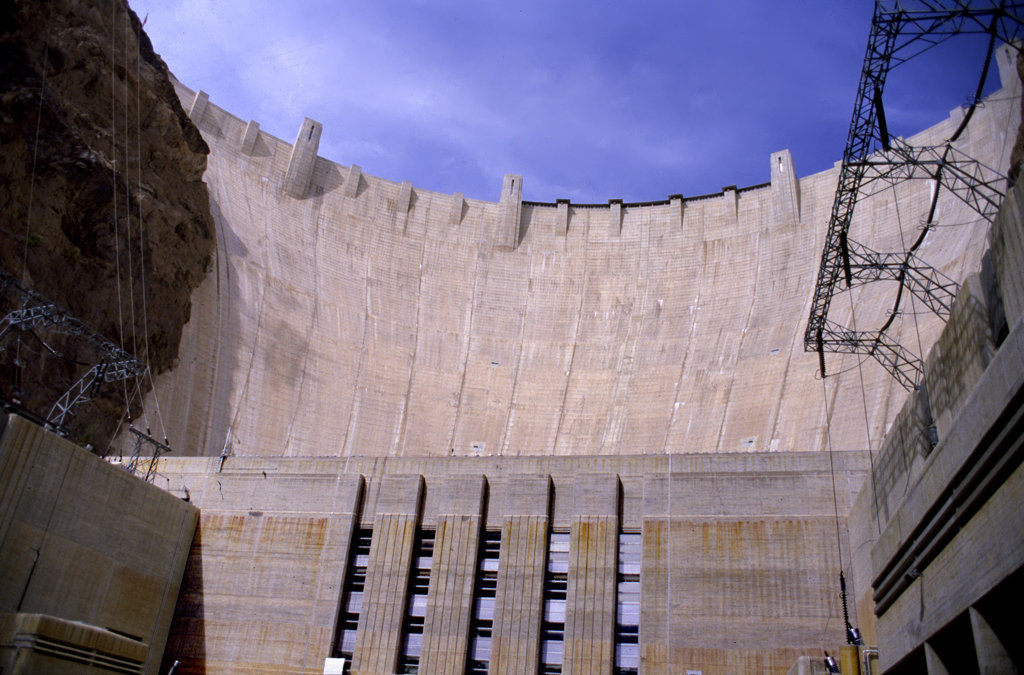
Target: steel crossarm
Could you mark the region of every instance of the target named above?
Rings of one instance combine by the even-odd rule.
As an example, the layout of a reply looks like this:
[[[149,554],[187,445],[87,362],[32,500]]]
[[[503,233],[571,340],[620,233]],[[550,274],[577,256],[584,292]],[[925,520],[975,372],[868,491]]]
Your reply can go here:
[[[1006,0],[990,0],[986,2],[967,0],[898,0],[894,2],[886,2],[880,12],[876,6],[875,20],[896,27],[899,34],[891,55],[891,66],[896,67],[955,35],[985,33],[993,35],[1002,42],[1012,42],[1024,25],[1024,3]]]
[[[883,90],[898,35],[898,27],[883,19],[885,12],[881,3],[877,3],[870,33],[839,177],[815,288],[811,311],[805,337],[805,349],[811,351],[817,349],[817,339],[824,327],[834,289],[844,268],[849,282],[847,238],[861,182],[866,172],[863,162],[874,153],[878,128],[875,93]]]
[[[979,3],[962,0],[909,0],[904,2],[876,3],[866,52],[821,259],[804,340],[806,351],[819,351],[832,298],[842,274],[848,286],[853,283],[848,237],[855,205],[869,170],[875,179],[881,174],[927,170],[926,161],[936,162],[937,179],[954,186],[954,193],[984,216],[994,213],[990,200],[998,209],[999,197],[992,194],[993,183],[998,181],[998,176],[986,176],[983,170],[962,168],[971,158],[956,163],[948,177],[940,160],[949,158],[918,150],[918,154],[909,153],[917,162],[907,162],[903,156],[898,163],[881,156],[892,152],[893,148],[884,117],[882,95],[889,70],[958,33],[987,33],[1009,43],[1022,32],[1022,3],[1005,0]],[[962,186],[972,177],[981,177],[984,189],[972,190]]]
[[[52,313],[58,310],[57,305],[50,303],[51,304],[38,305],[15,310],[11,311],[0,320],[0,339],[13,327],[22,330],[30,329],[48,320]]]
[[[119,381],[143,374],[144,368],[135,358],[129,358],[124,360],[112,362],[102,362],[93,366],[60,397],[51,409],[47,417],[48,421],[57,427],[61,427],[70,416],[78,405],[91,399],[99,382],[106,382]]]
[[[909,391],[913,391],[918,385],[923,375],[923,364],[920,358],[892,339],[884,331],[856,331],[827,320],[822,329],[820,341],[816,340],[819,349],[830,352],[863,354],[873,357],[894,376],[901,385]]]
[[[12,327],[27,329],[46,324],[47,329],[64,334],[82,338],[101,352],[103,359],[109,362],[130,361],[133,357],[114,343],[94,331],[64,308],[47,300],[35,291],[24,287],[12,276],[4,272],[0,272],[0,287],[4,290],[12,289],[16,299],[15,303],[23,308],[11,311],[0,321],[0,338]]]
[[[993,220],[1005,195],[1002,188],[1006,185],[1007,178],[996,170],[973,159],[950,144],[939,146],[912,146],[899,139],[893,139],[892,153],[910,167],[924,169],[928,177],[936,179],[939,183],[989,222]]]
[[[851,274],[854,286],[876,281],[889,280],[899,282],[943,320],[948,320],[959,286],[955,281],[938,270],[925,263],[913,252],[897,253],[879,253],[859,243],[850,241],[849,246]]]

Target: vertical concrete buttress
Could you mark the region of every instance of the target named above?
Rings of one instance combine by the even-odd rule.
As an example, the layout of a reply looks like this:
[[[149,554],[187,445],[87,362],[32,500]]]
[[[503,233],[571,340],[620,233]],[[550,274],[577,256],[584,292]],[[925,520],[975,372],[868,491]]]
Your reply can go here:
[[[249,121],[244,131],[240,146],[240,149],[243,154],[251,156],[254,152],[257,139],[258,141],[260,127],[258,123],[254,121]]]
[[[495,245],[515,248],[518,244],[520,234],[522,199],[522,175],[505,174],[499,201],[501,216],[499,230],[495,239]]]
[[[209,94],[200,90],[195,96],[189,110],[189,117],[197,127],[201,122],[209,102]]]
[[[573,507],[570,537],[563,673],[567,675],[604,675],[611,672],[614,659],[614,636],[616,611],[619,493],[619,480],[616,474],[597,474],[576,477],[573,487]]]
[[[506,518],[503,525],[492,639],[491,672],[525,674],[536,673],[539,663],[540,635],[540,618],[543,608],[543,589],[549,529],[551,481],[550,476],[513,477],[509,480]]]
[[[557,199],[556,204],[557,212],[555,233],[559,235],[566,235],[568,231],[569,221],[570,199]]]
[[[322,125],[314,120],[306,118],[298,131],[284,179],[284,190],[290,197],[301,198],[305,196],[308,189],[318,151],[322,130]]]
[[[643,637],[640,656],[646,675],[669,675],[669,620],[671,593],[669,570],[671,558],[669,505],[667,498],[670,475],[648,475],[644,477],[643,488],[642,552],[641,559],[641,598],[640,631]]]
[[[397,666],[406,601],[408,578],[410,573],[416,533],[421,515],[423,490],[423,478],[419,475],[388,475],[381,478],[374,521],[374,529],[369,556],[360,624],[353,656],[352,675],[365,675],[394,672]]]
[[[448,477],[442,480],[439,512],[437,518],[433,559],[430,579],[420,667],[420,672],[444,675],[462,675],[465,669],[468,646],[468,635],[472,612],[473,591],[484,506],[485,481],[482,475]]]
[[[775,222],[781,225],[791,224],[799,221],[800,215],[799,192],[798,180],[795,171],[791,152],[787,149],[771,154],[770,159],[771,192]]]
[[[357,195],[361,176],[361,166],[353,164],[349,168],[349,170],[343,184],[343,196],[354,199]]]
[[[623,209],[623,201],[620,199],[609,199],[609,232],[610,236],[616,237],[620,236],[622,223]]]

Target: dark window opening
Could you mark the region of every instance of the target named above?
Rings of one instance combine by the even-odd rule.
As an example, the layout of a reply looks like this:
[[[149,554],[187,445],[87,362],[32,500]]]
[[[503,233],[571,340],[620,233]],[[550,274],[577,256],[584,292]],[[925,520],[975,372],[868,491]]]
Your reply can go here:
[[[353,532],[342,595],[342,599],[336,631],[336,639],[333,656],[345,659],[344,674],[350,672],[358,627],[373,529],[365,528],[356,528]]]
[[[406,609],[402,628],[401,651],[398,662],[397,673],[419,673],[419,663],[422,653],[423,637],[435,534],[433,530],[419,529],[417,533],[408,583]]]
[[[466,672],[471,675],[484,674],[488,672],[491,656],[491,644],[501,542],[501,532],[484,530],[481,539],[474,582],[472,612],[470,626]]]

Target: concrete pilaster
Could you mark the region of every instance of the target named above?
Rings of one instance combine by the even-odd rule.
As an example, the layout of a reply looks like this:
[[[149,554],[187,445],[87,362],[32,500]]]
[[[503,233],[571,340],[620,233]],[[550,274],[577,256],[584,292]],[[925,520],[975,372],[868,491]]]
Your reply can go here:
[[[500,197],[501,220],[494,244],[501,246],[517,247],[521,223],[522,187],[522,175],[516,175],[508,174],[504,176],[502,190]]]
[[[620,235],[622,222],[622,214],[623,208],[621,199],[609,199],[609,232],[611,236],[616,237]]]
[[[416,533],[420,515],[423,480],[421,476],[396,475],[382,477],[380,486],[366,577],[364,597],[353,660],[353,675],[376,673],[391,673],[395,671],[400,648],[401,631],[406,603],[406,595]]]
[[[322,131],[322,125],[314,120],[306,118],[298,131],[289,162],[284,181],[284,191],[290,196],[297,198],[304,197],[308,189],[318,151],[319,143]]]
[[[332,653],[342,588],[346,574],[353,529],[356,525],[365,481],[361,475],[340,476],[338,489],[335,496],[336,501],[327,525],[327,530],[320,556],[319,573],[311,600],[310,623],[306,657],[303,665],[320,664]]]
[[[250,120],[246,127],[241,140],[240,149],[243,154],[251,156],[254,151],[256,142],[258,138],[260,128],[259,123]]]
[[[614,658],[614,644],[618,534],[618,477],[614,475],[590,475],[576,478],[573,491],[574,514],[570,537],[565,633],[565,657],[563,673],[574,675],[610,673]]]
[[[465,203],[464,194],[460,192],[452,194],[449,218],[449,223],[454,226],[456,226],[460,224],[462,220],[462,213]]]
[[[924,645],[925,658],[927,670],[927,675],[951,675],[936,651],[927,641]]]
[[[469,625],[472,614],[473,589],[482,520],[484,485],[483,476],[448,477],[441,483],[442,501],[436,525],[434,551],[425,622],[420,672],[441,674],[460,675],[465,671]]]
[[[201,122],[209,102],[209,94],[203,91],[200,91],[196,93],[189,110],[189,118],[198,126]]]
[[[551,482],[548,476],[514,478],[510,480],[506,519],[503,525],[492,639],[491,671],[498,673],[537,673],[540,643],[540,620],[548,537]]]
[[[361,175],[361,166],[352,164],[349,168],[348,173],[343,184],[343,196],[350,198],[354,198],[357,196]]]
[[[568,231],[570,203],[570,199],[557,199],[556,202],[557,215],[556,220],[555,233],[561,235],[566,235]]]
[[[976,656],[977,656],[979,675],[997,675],[1017,672],[1012,659],[1003,643],[993,630],[984,616],[976,608],[970,607],[969,613]]]
[[[788,149],[774,153],[770,156],[771,188],[774,215],[777,223],[782,224],[794,223],[799,221],[800,213],[798,182],[791,153]]]
[[[840,650],[840,670],[843,675],[860,675],[860,655],[858,647],[853,645],[843,645]]]
[[[736,185],[728,186],[722,188],[725,209],[725,215],[734,223],[738,220],[738,189]]]
[[[683,223],[685,207],[685,202],[682,194],[674,194],[669,196],[670,204],[672,208],[672,214],[673,220],[678,220],[678,225],[679,229],[683,229]]]
[[[668,517],[656,519],[645,519],[642,526],[641,589],[642,602],[641,607],[640,630],[644,637],[641,643],[641,660],[648,675],[668,675],[668,623],[670,599],[668,581],[668,565],[670,548],[669,521]]]

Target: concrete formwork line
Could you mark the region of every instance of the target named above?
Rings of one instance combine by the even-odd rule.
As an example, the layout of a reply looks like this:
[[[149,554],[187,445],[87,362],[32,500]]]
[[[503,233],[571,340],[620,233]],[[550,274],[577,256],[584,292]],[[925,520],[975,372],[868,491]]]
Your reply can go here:
[[[318,321],[320,300],[323,296],[320,287],[320,276],[318,272],[320,265],[317,259],[319,248],[318,246],[323,208],[323,196],[319,196],[312,199],[310,220],[313,224],[313,244],[312,248],[314,259],[311,271],[314,292],[306,336],[311,336],[315,335],[314,329]],[[283,445],[280,451],[282,455],[290,454],[290,449],[294,427],[302,409],[302,395],[307,376],[310,354],[312,350],[312,339],[308,339],[305,344],[302,365],[298,374],[299,379],[295,391],[294,404]]]
[[[579,344],[579,330],[582,319],[583,306],[587,291],[588,269],[588,258],[590,223],[590,219],[587,217],[582,235],[583,245],[582,258],[584,262],[581,277],[583,281],[579,294],[579,302],[577,306],[576,318],[572,335],[571,351],[568,370],[565,376],[565,386],[562,393],[559,415],[551,451],[553,455],[559,454],[559,440],[564,422],[566,406],[574,368],[577,348]]]

